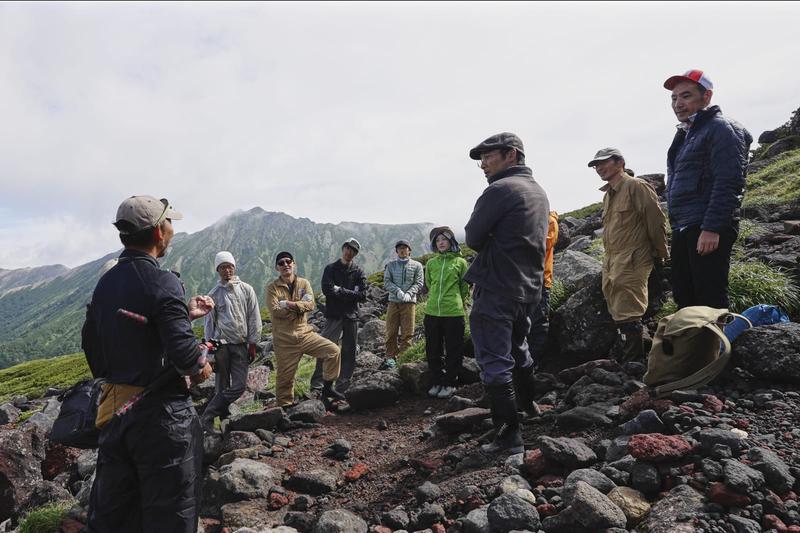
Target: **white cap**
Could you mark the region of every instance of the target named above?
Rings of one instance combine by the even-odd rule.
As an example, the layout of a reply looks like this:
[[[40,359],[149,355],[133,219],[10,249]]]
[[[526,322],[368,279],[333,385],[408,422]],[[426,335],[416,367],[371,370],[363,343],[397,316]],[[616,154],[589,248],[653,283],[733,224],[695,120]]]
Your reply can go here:
[[[215,273],[220,265],[224,263],[229,263],[235,267],[236,265],[233,255],[227,251],[221,251],[216,254],[215,259]]]

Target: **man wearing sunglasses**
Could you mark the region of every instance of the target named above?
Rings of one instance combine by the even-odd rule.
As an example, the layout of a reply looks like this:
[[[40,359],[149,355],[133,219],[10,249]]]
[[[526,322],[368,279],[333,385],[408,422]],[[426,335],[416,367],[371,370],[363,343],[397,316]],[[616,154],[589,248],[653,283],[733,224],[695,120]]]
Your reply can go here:
[[[321,396],[324,402],[341,402],[346,398],[333,388],[333,382],[338,378],[340,371],[340,349],[336,344],[316,333],[307,322],[307,314],[315,309],[314,295],[309,281],[295,274],[293,255],[284,251],[276,255],[276,267],[279,277],[268,285],[266,292],[266,303],[271,314],[273,330],[273,341],[276,365],[276,396],[279,407],[287,407],[294,403],[294,381],[298,365],[304,353],[323,361],[323,386]]]
[[[157,259],[164,256],[174,233],[171,221],[183,218],[167,201],[148,196],[132,196],[119,205],[115,222],[124,248],[116,265],[101,277],[92,295],[82,332],[82,345],[93,376],[106,378],[98,412],[98,422],[101,426],[96,474],[90,497],[87,529],[93,532],[138,532],[145,531],[194,532],[197,528],[199,512],[199,484],[202,477],[202,430],[191,400],[184,375],[197,384],[207,379],[211,372],[206,356],[208,348],[196,340],[190,322],[207,314],[215,305],[208,296],[195,296],[186,303],[183,285],[176,274],[160,268]],[[131,399],[142,392],[144,397],[122,415],[119,410]]]
[[[521,453],[524,448],[519,428],[518,405],[524,412],[536,413],[533,403],[533,363],[526,340],[531,325],[530,317],[541,296],[549,212],[549,204],[545,192],[534,179],[530,168],[526,166],[523,143],[517,135],[505,132],[490,137],[469,151],[470,158],[477,161],[489,184],[476,202],[473,212],[465,228],[466,244],[479,252],[463,278],[474,285],[470,327],[477,361],[481,369],[481,379],[489,396],[492,419],[496,431],[494,441],[482,447],[485,453]],[[519,397],[515,394],[514,381],[518,383]]]

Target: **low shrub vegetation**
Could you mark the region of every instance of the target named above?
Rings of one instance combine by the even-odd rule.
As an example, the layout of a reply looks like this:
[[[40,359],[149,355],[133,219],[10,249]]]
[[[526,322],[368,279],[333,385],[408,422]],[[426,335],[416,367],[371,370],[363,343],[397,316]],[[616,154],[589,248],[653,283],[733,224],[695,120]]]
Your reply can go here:
[[[797,177],[800,173],[800,148],[777,155],[772,162],[762,169],[748,176],[745,191],[743,203],[744,208],[778,204],[784,203],[800,199],[800,181]]]
[[[731,264],[729,280],[729,288],[730,310],[736,312],[741,312],[756,304],[772,304],[777,305],[791,314],[800,310],[800,289],[787,272],[758,261],[736,261]]]
[[[567,217],[572,217],[578,219],[584,218],[591,215],[599,214],[602,210],[603,202],[597,202],[579,209],[565,213],[559,215],[559,219],[562,220]]]
[[[32,511],[24,518],[17,529],[18,533],[50,533],[60,531],[60,526],[74,502],[70,501],[52,503]]]
[[[91,378],[91,374],[83,353],[77,353],[48,359],[41,359],[22,363],[6,369],[0,370],[0,403],[22,394],[30,399],[40,398],[49,387],[66,388],[80,381]]]

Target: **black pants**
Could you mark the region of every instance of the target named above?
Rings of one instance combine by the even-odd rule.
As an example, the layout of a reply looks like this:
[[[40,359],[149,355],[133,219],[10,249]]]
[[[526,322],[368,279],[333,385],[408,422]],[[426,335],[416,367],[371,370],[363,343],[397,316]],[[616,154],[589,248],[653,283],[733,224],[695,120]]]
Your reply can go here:
[[[246,344],[224,344],[218,349],[215,359],[215,393],[203,412],[203,419],[213,420],[216,416],[225,417],[229,414],[228,407],[242,395],[246,387],[249,363],[249,356]]]
[[[728,308],[728,280],[731,252],[738,233],[738,227],[727,228],[719,234],[719,244],[717,250],[710,254],[702,256],[697,253],[697,243],[701,230],[699,226],[692,226],[681,231],[674,229],[672,235],[671,255],[672,259],[672,279],[673,297],[679,308],[701,305],[716,308]]]
[[[154,532],[177,533],[195,533],[198,526],[203,450],[201,425],[189,398],[161,399],[149,396],[124,416],[114,418],[101,430],[96,476],[91,492],[87,531],[101,533]]]
[[[533,310],[531,318],[531,328],[527,338],[530,353],[535,367],[538,367],[542,362],[544,358],[544,349],[548,340],[549,328],[549,309],[550,289],[543,286],[539,303]]]
[[[336,382],[336,389],[340,392],[346,391],[349,385],[356,366],[356,345],[359,320],[346,318],[326,318],[326,323],[320,335],[337,344],[341,337],[341,364],[339,377]],[[323,388],[323,360],[317,358],[315,369],[311,379],[311,388],[319,390]]]
[[[464,317],[438,317],[425,314],[424,325],[426,344],[426,353],[428,365],[431,375],[431,384],[438,385],[457,386],[462,366],[463,356],[465,322]]]

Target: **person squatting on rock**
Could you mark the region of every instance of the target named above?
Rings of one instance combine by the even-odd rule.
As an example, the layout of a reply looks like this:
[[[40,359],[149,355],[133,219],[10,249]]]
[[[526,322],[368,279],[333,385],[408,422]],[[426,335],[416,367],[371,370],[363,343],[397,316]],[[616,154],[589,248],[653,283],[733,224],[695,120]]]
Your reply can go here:
[[[206,406],[201,419],[204,429],[212,431],[214,420],[218,416],[224,418],[229,415],[228,407],[242,395],[246,386],[249,363],[256,358],[256,346],[261,337],[262,323],[256,294],[252,286],[241,281],[236,274],[236,264],[233,255],[227,251],[221,251],[215,255],[215,270],[219,276],[219,280],[208,296],[214,300],[215,308],[205,318],[204,334],[206,338],[218,340],[222,343],[215,355],[215,394]]]
[[[198,526],[203,451],[201,426],[190,397],[185,375],[197,384],[208,378],[213,370],[207,361],[207,346],[199,342],[192,333],[191,321],[207,314],[215,304],[208,296],[195,296],[186,303],[183,285],[176,274],[161,269],[157,259],[164,256],[174,234],[172,220],[180,220],[183,216],[174,210],[166,199],[159,200],[150,196],[134,196],[123,201],[118,210],[115,223],[124,248],[116,265],[102,276],[95,287],[82,331],[82,345],[93,376],[106,378],[96,421],[100,431],[96,475],[89,502],[87,532],[195,532]],[[157,385],[123,415],[114,415],[127,401],[157,381]],[[132,319],[118,310],[135,313],[146,318],[146,322]]]
[[[464,304],[469,293],[469,286],[463,278],[468,268],[467,262],[461,255],[459,245],[451,229],[445,226],[435,228],[430,232],[431,248],[437,254],[427,262],[425,269],[425,283],[428,288],[428,298],[425,312],[424,323],[426,346],[426,354],[432,385],[428,392],[430,397],[448,398],[454,394],[462,367],[465,323],[464,319],[465,313]]]
[[[709,106],[713,93],[713,84],[702,70],[690,70],[683,74],[670,77],[664,83],[664,87],[671,91],[672,108],[679,122],[677,131],[668,152],[666,190],[670,223],[672,228],[671,259],[673,297],[679,308],[699,305],[717,308],[728,308],[728,282],[731,252],[738,233],[738,210],[745,181],[752,136],[742,125],[724,116],[718,106]]]
[[[520,405],[524,411],[533,412],[533,364],[526,340],[530,327],[530,316],[541,295],[549,208],[546,193],[533,178],[531,169],[525,165],[523,142],[513,133],[500,133],[485,140],[468,152],[471,159],[478,160],[489,184],[478,199],[466,227],[466,244],[478,252],[464,278],[474,285],[470,325],[477,361],[481,369],[481,379],[489,396],[493,423],[496,430],[494,441],[481,448],[488,453],[503,451],[518,453],[523,451],[514,381],[518,383]]]
[[[533,310],[531,318],[531,328],[527,338],[529,348],[534,364],[534,369],[538,368],[544,357],[544,349],[547,342],[549,331],[549,302],[553,279],[554,248],[558,238],[558,215],[556,211],[550,211],[548,223],[543,280],[540,301]]]
[[[407,240],[399,240],[395,245],[395,249],[398,259],[389,262],[386,266],[384,273],[384,287],[389,293],[386,320],[386,358],[381,368],[395,368],[398,355],[410,347],[415,325],[415,307],[418,295],[424,284],[424,270],[422,264],[410,258],[411,246]]]
[[[358,303],[366,300],[368,285],[364,271],[353,261],[360,250],[360,243],[354,238],[350,238],[342,246],[340,259],[326,266],[322,278],[322,291],[326,298],[325,313],[326,323],[321,333],[322,336],[336,343],[341,339],[341,365],[340,374],[335,388],[340,392],[347,391],[356,365],[356,345],[359,319]],[[323,385],[323,361],[318,359],[311,380],[311,389],[317,391],[321,390]]]
[[[629,361],[644,358],[642,317],[648,307],[648,279],[656,261],[661,262],[668,257],[665,217],[660,207],[657,195],[648,183],[626,173],[624,156],[617,148],[605,148],[598,151],[588,165],[594,168],[602,181],[607,182],[599,189],[604,192],[603,205],[603,230],[602,237],[605,253],[602,268],[602,288],[609,312],[617,327],[623,360]]]
[[[315,309],[315,302],[313,292],[309,281],[294,274],[294,257],[288,252],[284,251],[277,254],[275,262],[279,277],[268,285],[266,291],[266,302],[272,318],[273,334],[273,342],[276,366],[276,393],[278,406],[285,407],[292,405],[294,398],[294,382],[299,362],[304,353],[323,361],[323,386],[321,395],[324,401],[342,401],[345,397],[333,389],[333,382],[339,377],[340,367],[340,350],[336,344],[314,332],[307,322],[307,314]]]

